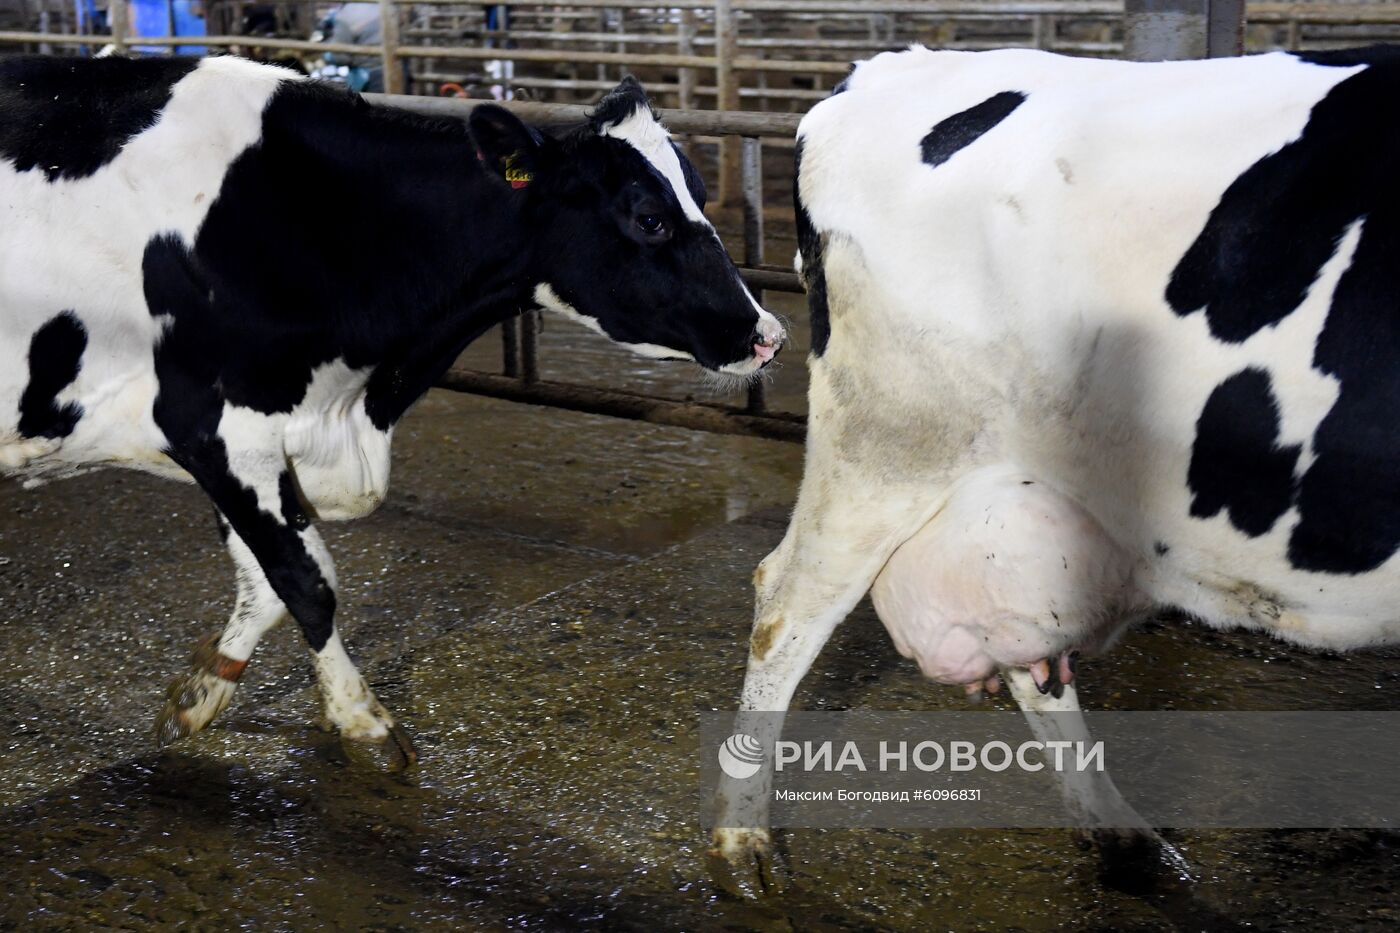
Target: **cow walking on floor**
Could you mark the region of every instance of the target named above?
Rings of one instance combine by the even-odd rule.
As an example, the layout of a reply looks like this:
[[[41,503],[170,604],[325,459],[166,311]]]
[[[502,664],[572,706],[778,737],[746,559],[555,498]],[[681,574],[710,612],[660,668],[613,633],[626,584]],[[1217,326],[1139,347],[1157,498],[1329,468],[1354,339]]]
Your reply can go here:
[[[782,711],[834,628],[868,591],[897,648],[940,682],[997,689],[1002,675],[1038,729],[1057,728],[1043,712],[1078,712],[1073,682],[1077,652],[1103,650],[1131,621],[1169,605],[1217,626],[1260,629],[1299,645],[1336,651],[1400,642],[1400,180],[1400,132],[1391,116],[1400,87],[1400,53],[1392,49],[1151,64],[1072,59],[1035,51],[972,53],[915,49],[870,59],[800,124],[796,193],[801,265],[813,318],[809,435],[803,486],[785,538],[755,572],[757,603],[741,711]],[[767,850],[767,776],[721,783],[716,849],[736,865],[761,868]],[[1064,788],[1086,825],[1144,830],[1107,779]],[[743,717],[737,730],[772,742],[778,717]]]
[[[703,185],[629,78],[599,104],[588,123],[559,141],[542,135],[497,106],[477,107],[466,124],[380,108],[282,69],[230,58],[149,60],[0,58],[0,471],[38,482],[104,466],[125,466],[199,484],[214,503],[237,570],[237,608],[219,639],[196,653],[193,673],[174,688],[157,726],[163,741],[198,731],[226,706],[261,635],[290,613],[312,649],[327,721],[349,739],[390,742],[405,764],[413,746],[365,683],[335,632],[335,569],[312,521],[354,518],[372,511],[386,495],[392,427],[475,337],[526,308],[540,305],[567,315],[650,357],[692,359],[708,369],[749,377],[772,359],[784,336],[776,320],[755,303],[705,217]],[[317,235],[301,237],[270,217],[314,218]]]

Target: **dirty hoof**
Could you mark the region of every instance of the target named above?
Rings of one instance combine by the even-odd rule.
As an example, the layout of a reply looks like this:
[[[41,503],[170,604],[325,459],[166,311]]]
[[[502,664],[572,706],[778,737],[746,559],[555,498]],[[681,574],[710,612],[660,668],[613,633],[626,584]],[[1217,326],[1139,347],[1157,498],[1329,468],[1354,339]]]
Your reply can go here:
[[[391,772],[402,772],[414,766],[418,759],[416,749],[406,730],[400,724],[394,723],[388,726],[387,734],[375,737],[357,737],[341,732],[341,740],[348,757],[367,766]]]
[[[713,846],[707,851],[707,862],[711,876],[717,886],[732,895],[748,898],[766,897],[780,893],[779,875],[775,868],[774,849],[770,833],[767,829],[747,828],[717,828],[713,835]]]
[[[1096,850],[1100,856],[1101,880],[1110,887],[1129,893],[1143,893],[1148,889],[1169,885],[1195,883],[1197,874],[1183,854],[1154,830],[1147,828],[1128,828],[1112,829],[1098,828],[1079,831],[1081,841]]]
[[[211,636],[200,643],[193,654],[190,673],[173,681],[167,691],[166,701],[156,720],[156,738],[159,744],[164,745],[202,730],[229,705],[236,690],[236,682],[247,663],[228,659],[217,650],[217,636]]]

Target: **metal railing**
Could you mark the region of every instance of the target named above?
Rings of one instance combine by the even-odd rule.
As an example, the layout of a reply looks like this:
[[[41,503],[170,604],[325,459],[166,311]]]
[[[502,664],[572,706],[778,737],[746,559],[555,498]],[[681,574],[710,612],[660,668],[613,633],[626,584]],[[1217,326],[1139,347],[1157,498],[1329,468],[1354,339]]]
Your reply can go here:
[[[502,369],[499,374],[453,368],[439,384],[444,388],[513,401],[619,417],[712,432],[799,442],[805,440],[805,418],[797,413],[768,410],[762,381],[750,382],[745,406],[685,401],[578,384],[542,380],[539,373],[538,312],[529,312],[502,325]],[[793,139],[800,119],[799,115],[744,112],[661,110],[657,113],[670,130],[678,134],[737,137],[740,141],[743,206],[741,275],[761,300],[764,290],[802,293],[797,274],[765,263],[762,190],[762,139]],[[537,127],[548,129],[582,125],[590,108],[578,105],[506,102],[500,104]],[[465,119],[470,110],[484,101],[370,94],[365,97],[377,105],[394,106],[420,113]]]
[[[693,109],[702,96],[723,112],[740,111],[745,99],[803,107],[818,99],[847,69],[847,61],[908,42],[918,30],[896,30],[894,17],[907,24],[1029,22],[1029,45],[1084,54],[1115,54],[1123,50],[1111,27],[1123,16],[1123,0],[665,0],[567,0],[551,5],[532,0],[493,0],[489,5],[517,8],[524,17],[632,11],[649,21],[612,34],[588,32],[571,39],[571,31],[480,29],[480,45],[446,35],[446,45],[406,42],[404,15],[411,10],[464,8],[464,0],[378,0],[383,41],[376,45],[314,42],[304,39],[238,35],[137,37],[129,35],[127,3],[111,0],[109,36],[27,31],[0,31],[0,41],[49,47],[87,45],[106,40],[120,52],[131,46],[160,48],[193,45],[222,49],[238,47],[318,55],[328,53],[380,59],[388,93],[405,93],[410,81],[452,83],[465,77],[450,71],[472,62],[509,62],[572,67],[573,78],[534,74],[494,82],[547,91],[597,90],[607,84],[603,68],[675,69],[676,76],[653,86],[675,96],[682,108]],[[1304,26],[1386,29],[1400,26],[1400,2],[1366,4],[1249,2],[1248,21],[1253,26],[1286,30],[1285,46],[1301,47]],[[741,203],[741,150],[728,140],[721,146],[717,194],[721,203],[732,206]],[[831,23],[870,20],[869,36],[834,38],[801,34],[801,23]],[[948,44],[966,49],[1006,44],[1006,37],[964,36],[947,32]],[[1074,19],[1103,26],[1087,38],[1063,36],[1059,26]],[[753,34],[740,37],[740,20],[755,27],[788,29],[784,35]],[[598,67],[597,77],[579,77],[579,65]],[[514,42],[533,42],[554,47],[505,48]],[[696,78],[707,71],[715,78],[706,84]],[[417,35],[423,43],[439,40]],[[877,19],[889,20],[877,30]]]

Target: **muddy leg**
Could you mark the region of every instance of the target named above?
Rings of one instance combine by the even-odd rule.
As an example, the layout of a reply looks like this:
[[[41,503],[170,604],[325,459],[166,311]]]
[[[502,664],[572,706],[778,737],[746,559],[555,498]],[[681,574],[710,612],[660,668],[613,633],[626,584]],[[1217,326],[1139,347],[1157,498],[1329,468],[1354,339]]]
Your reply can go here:
[[[236,690],[236,685],[263,635],[286,617],[286,609],[268,582],[252,553],[238,536],[232,533],[220,515],[219,521],[236,568],[237,599],[232,617],[220,636],[211,636],[200,643],[191,659],[191,672],[171,683],[165,705],[156,719],[157,741],[164,744],[201,730],[228,706]]]
[[[795,689],[834,630],[867,591],[891,552],[927,518],[916,503],[884,493],[875,485],[845,484],[850,490],[870,489],[875,498],[852,494],[837,500],[808,495],[804,478],[804,491],[783,543],[762,562],[754,577],[757,597],[747,670],[734,732],[753,736],[765,751],[764,767],[751,778],[739,780],[723,775],[718,791],[713,857],[730,865],[740,887],[764,890],[771,884],[771,838],[767,825],[772,783],[772,752]]]
[[[191,434],[183,444],[173,445],[171,456],[194,476],[257,563],[267,584],[299,625],[313,654],[327,720],[345,739],[379,744],[389,753],[389,765],[403,767],[414,760],[411,742],[379,703],[347,655],[334,626],[337,598],[334,564],[301,499],[281,445],[283,419],[225,405],[218,421],[217,435]]]

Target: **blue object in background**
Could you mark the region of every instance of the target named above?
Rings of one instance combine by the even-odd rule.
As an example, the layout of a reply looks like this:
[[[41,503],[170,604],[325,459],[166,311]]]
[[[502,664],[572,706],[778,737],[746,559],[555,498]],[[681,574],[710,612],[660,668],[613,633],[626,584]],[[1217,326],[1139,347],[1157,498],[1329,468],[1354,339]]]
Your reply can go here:
[[[173,7],[176,36],[203,36],[207,34],[204,19],[191,11],[195,0],[131,0],[131,17],[135,36],[170,36],[170,8]],[[205,55],[208,47],[199,45],[182,45],[175,48],[176,54]],[[165,47],[145,46],[136,45],[137,49],[144,53],[162,54],[167,51]]]

